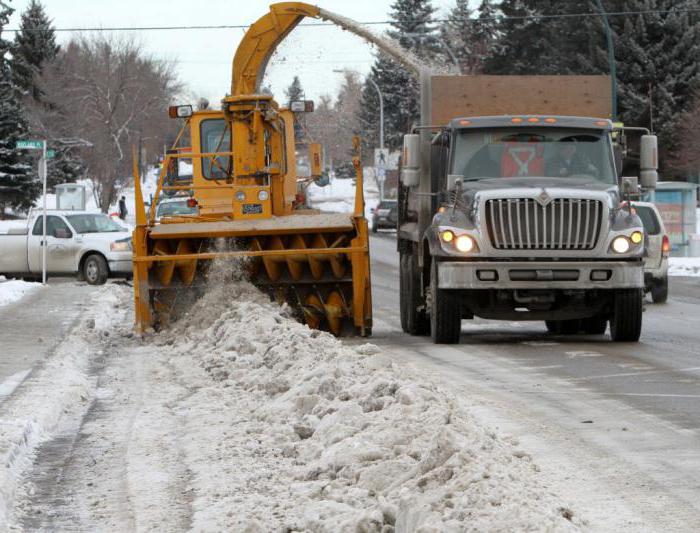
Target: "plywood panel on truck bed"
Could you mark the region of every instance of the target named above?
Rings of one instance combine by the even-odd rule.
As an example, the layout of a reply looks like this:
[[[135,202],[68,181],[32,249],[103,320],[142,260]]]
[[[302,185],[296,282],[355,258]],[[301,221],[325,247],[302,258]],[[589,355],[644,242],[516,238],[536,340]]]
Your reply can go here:
[[[431,81],[431,98],[432,124],[445,126],[451,119],[459,117],[503,115],[560,115],[610,118],[612,105],[610,77],[605,75],[587,76],[432,76]]]

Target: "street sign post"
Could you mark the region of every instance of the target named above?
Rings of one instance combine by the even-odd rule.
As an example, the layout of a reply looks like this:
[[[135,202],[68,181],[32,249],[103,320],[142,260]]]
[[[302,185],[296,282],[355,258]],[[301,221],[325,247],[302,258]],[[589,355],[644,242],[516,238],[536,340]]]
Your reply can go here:
[[[384,183],[386,175],[386,170],[389,163],[389,149],[385,148],[375,148],[374,153],[374,167],[375,175],[380,195],[380,201],[384,200]]]
[[[46,240],[47,212],[47,200],[46,196],[47,192],[47,157],[52,157],[53,155],[49,156],[47,152],[46,140],[19,140],[16,144],[17,149],[41,150],[42,154],[39,164],[39,176],[42,180],[43,184],[43,207],[42,224],[43,228],[42,237],[42,284],[46,285],[46,264],[47,244]]]

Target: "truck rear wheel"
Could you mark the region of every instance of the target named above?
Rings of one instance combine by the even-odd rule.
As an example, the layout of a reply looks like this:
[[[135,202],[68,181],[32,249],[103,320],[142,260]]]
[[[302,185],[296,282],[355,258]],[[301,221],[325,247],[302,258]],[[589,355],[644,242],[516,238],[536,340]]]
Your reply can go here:
[[[428,333],[430,325],[425,310],[418,309],[422,304],[420,280],[420,275],[415,256],[411,253],[402,253],[400,259],[400,306],[401,324],[403,331],[412,335],[424,335]]]
[[[655,303],[665,303],[668,298],[668,277],[665,277],[660,280],[654,281],[652,285],[651,290],[652,301]]]
[[[616,342],[638,342],[641,332],[643,305],[643,289],[620,289],[615,292],[614,301],[614,310],[610,322],[611,339]]]
[[[82,274],[86,282],[91,285],[101,285],[106,282],[109,274],[109,271],[107,263],[103,256],[96,254],[90,254],[85,260],[83,264]]]
[[[433,342],[437,344],[455,344],[459,342],[461,329],[461,314],[460,303],[457,295],[452,291],[438,288],[438,284],[437,261],[433,261],[431,267],[430,294],[429,300],[430,318],[430,329]]]

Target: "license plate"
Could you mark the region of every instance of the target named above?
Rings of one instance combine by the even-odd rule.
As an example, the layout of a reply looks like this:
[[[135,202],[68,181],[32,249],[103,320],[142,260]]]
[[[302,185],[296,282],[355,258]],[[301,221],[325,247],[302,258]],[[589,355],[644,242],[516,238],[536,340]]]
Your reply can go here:
[[[262,204],[243,204],[242,209],[243,214],[262,214],[263,210]]]

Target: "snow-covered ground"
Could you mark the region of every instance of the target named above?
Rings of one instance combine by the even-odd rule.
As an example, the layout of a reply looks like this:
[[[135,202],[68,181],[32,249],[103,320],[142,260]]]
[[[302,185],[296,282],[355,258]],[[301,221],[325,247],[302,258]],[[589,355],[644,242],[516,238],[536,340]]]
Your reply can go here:
[[[349,213],[354,211],[356,189],[352,179],[332,179],[329,185],[325,187],[319,187],[313,184],[308,187],[307,191],[311,207],[324,211],[333,212]],[[372,178],[368,177],[370,173],[365,169],[364,187],[365,205],[365,216],[368,220],[371,227],[372,215],[372,211],[379,202],[379,195],[378,190]]]
[[[690,257],[686,258],[680,257],[669,257],[669,275],[674,276],[687,276],[700,277],[700,257]]]
[[[27,294],[43,286],[40,283],[28,282],[21,280],[7,280],[4,276],[0,276],[0,307],[7,305],[19,300]]]
[[[514,439],[496,432],[472,415],[469,397],[446,391],[407,365],[399,366],[372,344],[346,345],[328,334],[313,331],[291,319],[289,309],[275,305],[245,281],[223,285],[213,282],[207,294],[193,306],[188,315],[168,330],[139,340],[131,335],[131,289],[111,284],[102,288],[80,324],[32,382],[14,395],[0,432],[4,468],[0,475],[0,514],[16,527],[69,524],[76,529],[182,529],[182,524],[196,531],[515,531],[569,531],[586,525],[570,503],[551,493],[535,461]],[[54,480],[42,462],[49,441],[58,435],[69,445],[54,452],[65,465]],[[70,428],[81,436],[74,441],[64,436]],[[47,502],[46,491],[58,497]]]

